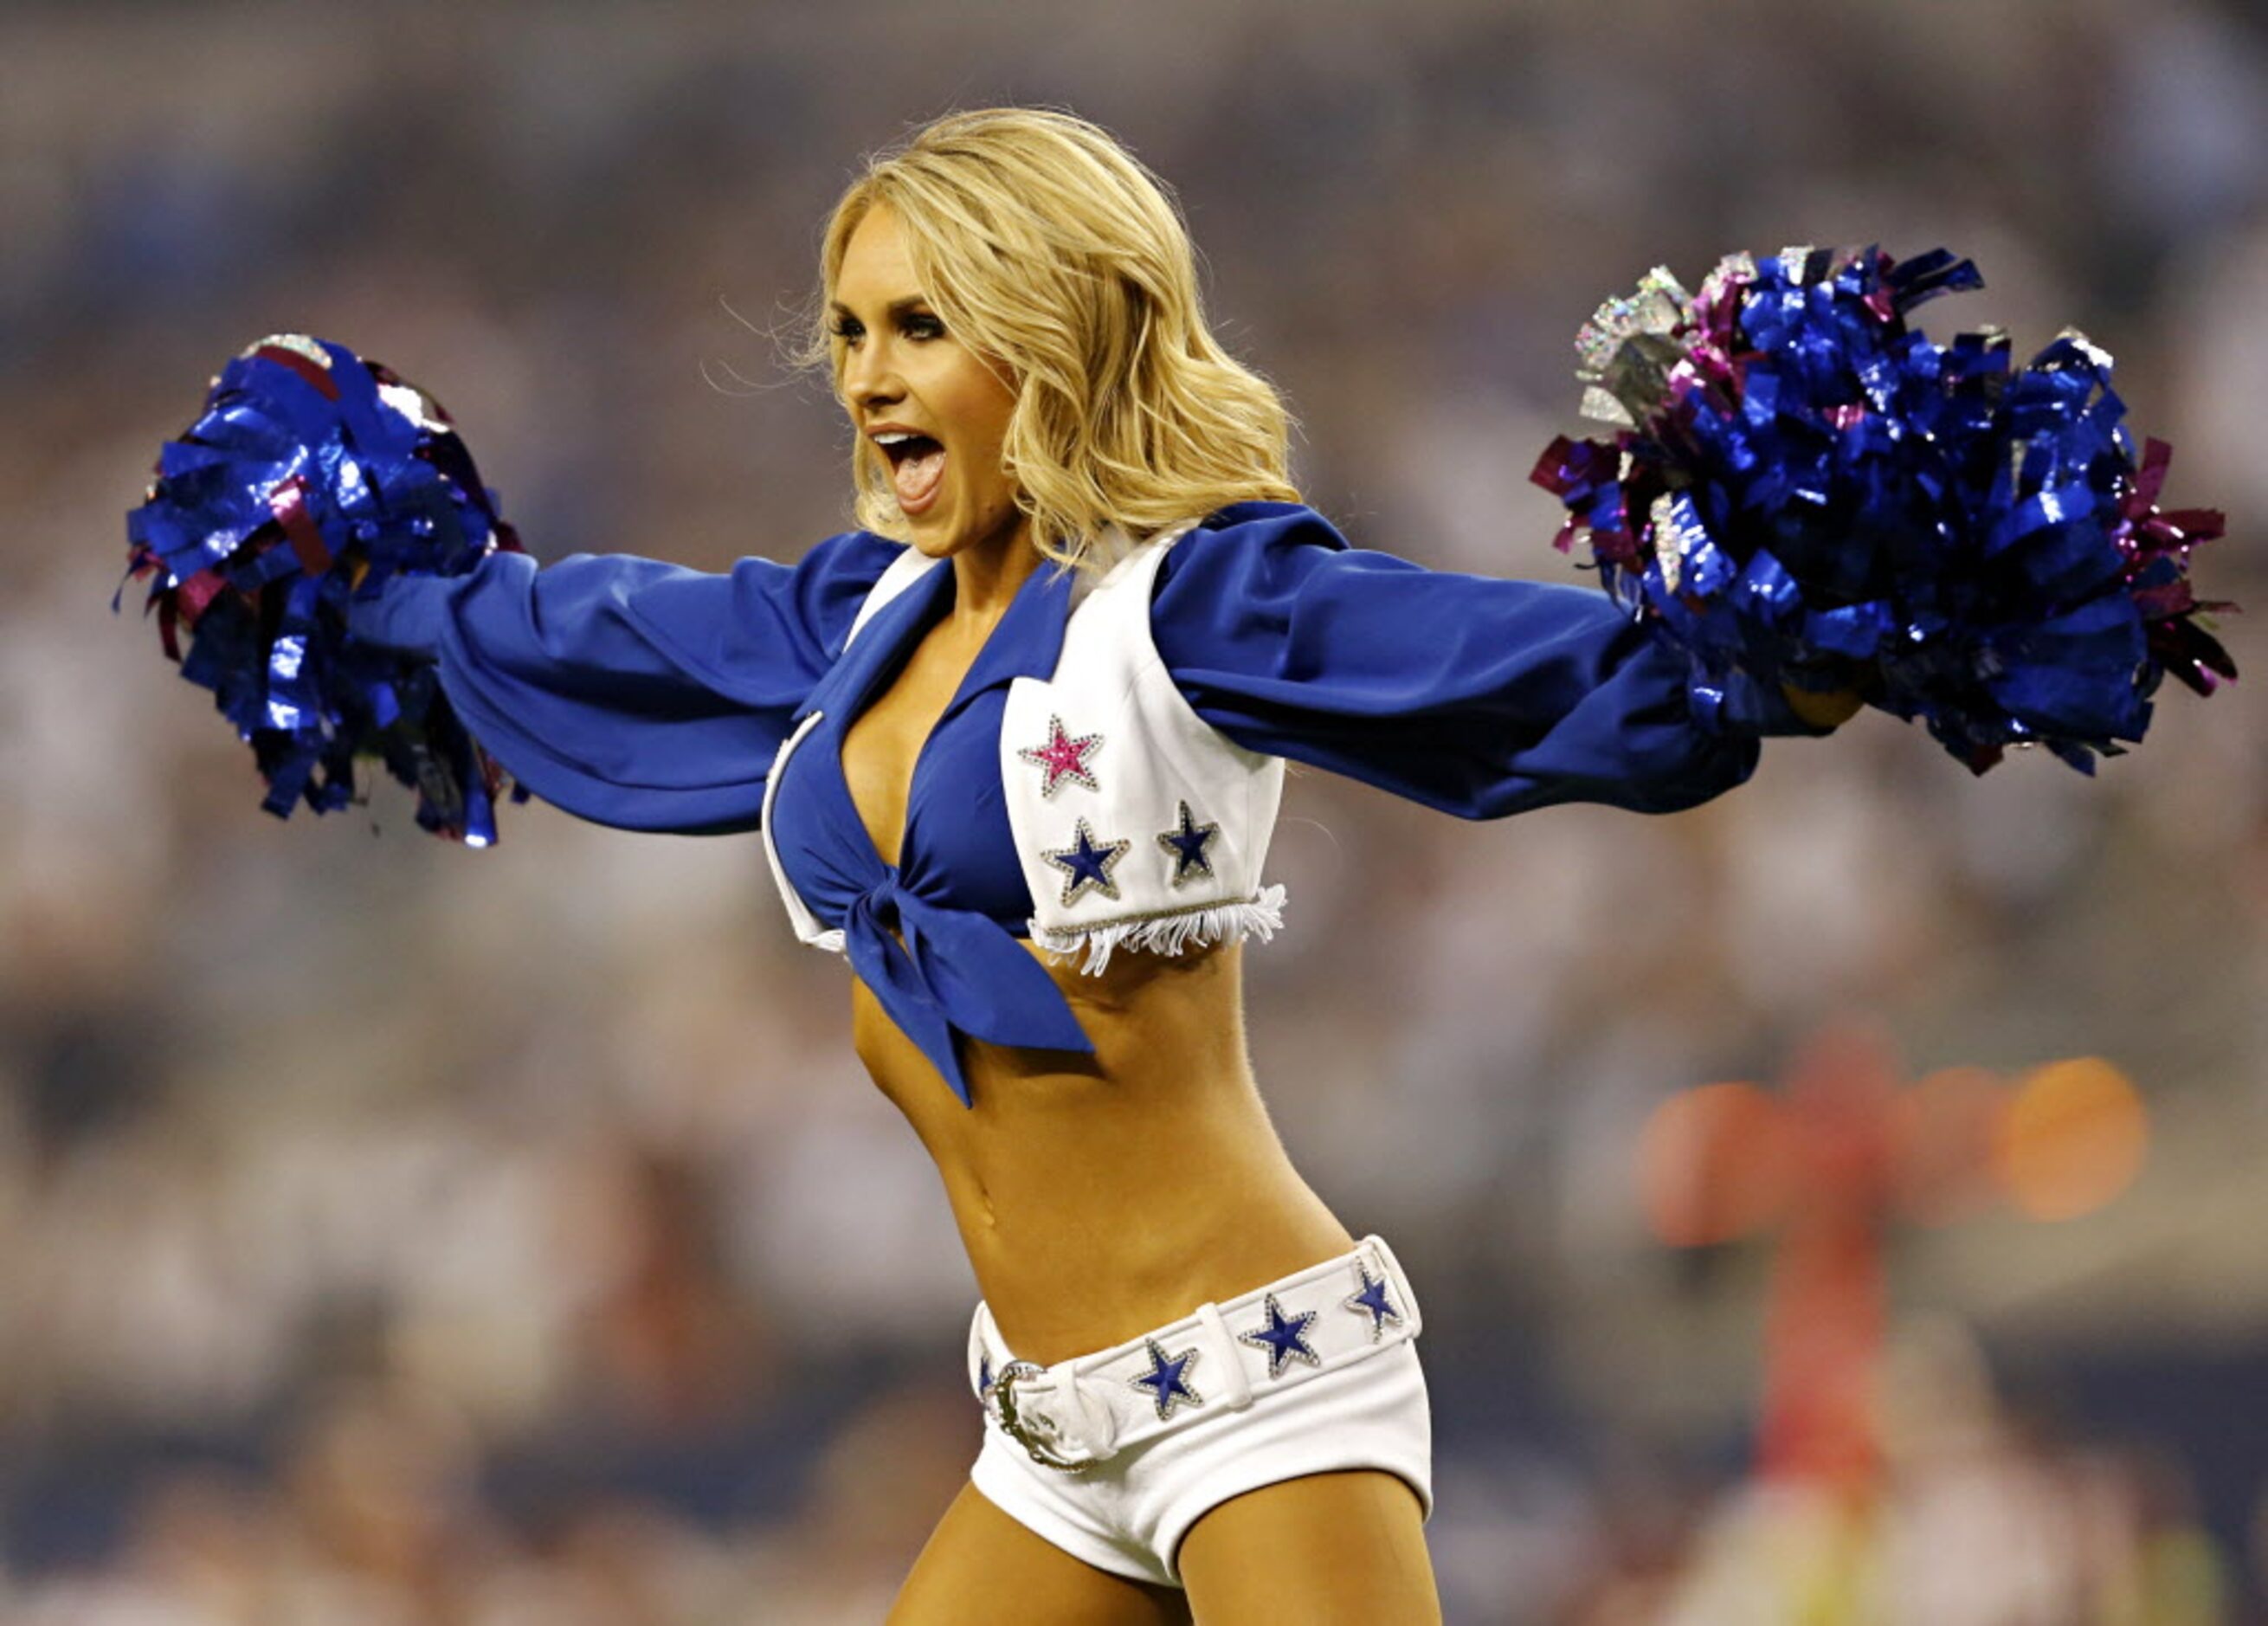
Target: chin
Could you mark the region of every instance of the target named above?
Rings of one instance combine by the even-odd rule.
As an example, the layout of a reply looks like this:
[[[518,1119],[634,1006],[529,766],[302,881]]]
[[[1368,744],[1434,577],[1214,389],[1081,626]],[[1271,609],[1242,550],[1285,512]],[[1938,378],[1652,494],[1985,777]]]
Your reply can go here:
[[[965,516],[941,516],[932,513],[917,520],[906,521],[906,535],[916,550],[931,558],[950,558],[969,549],[997,541],[1008,527],[997,523],[987,525],[982,519]]]
[[[1003,532],[1026,535],[1024,518],[1011,502],[1001,510],[988,514],[981,506],[973,513],[964,507],[948,512],[943,501],[917,517],[905,516],[901,510],[902,535],[924,557],[946,559],[971,548],[1005,540]]]
[[[970,539],[962,528],[925,521],[926,515],[924,521],[908,521],[906,534],[911,545],[925,557],[935,558],[949,558],[966,548]]]

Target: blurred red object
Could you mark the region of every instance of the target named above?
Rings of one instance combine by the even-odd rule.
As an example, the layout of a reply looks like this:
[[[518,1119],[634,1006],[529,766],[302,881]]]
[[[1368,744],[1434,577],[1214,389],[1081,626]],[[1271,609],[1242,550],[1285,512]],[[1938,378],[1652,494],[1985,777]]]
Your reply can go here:
[[[2030,1218],[2067,1219],[2101,1208],[2132,1181],[2147,1146],[2146,1108],[2123,1073],[2099,1057],[2052,1062],[2033,1070],[2015,1090],[1981,1067],[1948,1067],[1901,1090],[1895,1052],[1886,1036],[1864,1022],[1841,1021],[1824,1027],[1799,1050],[1779,1099],[1750,1083],[1717,1083],[1681,1092],[1658,1107],[1640,1140],[1642,1198],[1654,1235],[1673,1246],[1712,1246],[1777,1227],[1781,1234],[1765,1317],[1766,1369],[1758,1447],[1759,1474],[1863,1493],[1880,1468],[1874,1389],[1887,1327],[1882,1238],[1890,1217],[1941,1225],[1984,1212],[2002,1196]]]

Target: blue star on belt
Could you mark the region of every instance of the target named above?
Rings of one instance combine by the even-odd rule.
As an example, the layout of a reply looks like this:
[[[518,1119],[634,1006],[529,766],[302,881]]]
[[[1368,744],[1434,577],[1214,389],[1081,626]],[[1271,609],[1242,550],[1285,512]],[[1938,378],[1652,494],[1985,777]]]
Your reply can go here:
[[[1066,876],[1061,902],[1067,906],[1091,890],[1108,898],[1117,899],[1121,896],[1111,872],[1130,847],[1130,840],[1098,842],[1084,817],[1076,824],[1074,844],[1066,849],[1045,851],[1042,856],[1064,870]]]
[[[1179,1403],[1197,1407],[1203,1405],[1202,1396],[1188,1380],[1188,1375],[1199,1357],[1199,1350],[1193,1346],[1169,1357],[1155,1337],[1145,1340],[1152,1365],[1152,1370],[1129,1379],[1131,1386],[1147,1392],[1152,1398],[1160,1421],[1167,1420]]]
[[[979,1367],[979,1398],[989,1395],[995,1380],[988,1355],[981,1355]]]
[[[1160,833],[1156,838],[1160,846],[1174,855],[1174,868],[1170,883],[1177,888],[1191,878],[1211,877],[1214,873],[1205,849],[1219,832],[1218,824],[1197,824],[1188,803],[1184,801],[1179,802],[1179,828]]]
[[[1321,1366],[1320,1356],[1306,1341],[1306,1332],[1318,1319],[1318,1312],[1310,1310],[1285,1318],[1275,1295],[1270,1292],[1265,1298],[1266,1324],[1254,1330],[1236,1334],[1240,1341],[1267,1350],[1270,1378],[1278,1378],[1287,1363],[1295,1358],[1311,1366]]]
[[[1393,1306],[1388,1296],[1388,1281],[1383,1277],[1373,1278],[1366,1268],[1359,1260],[1354,1268],[1362,1284],[1360,1290],[1342,1301],[1344,1308],[1371,1317],[1368,1328],[1372,1342],[1377,1342],[1388,1323],[1399,1324],[1403,1320],[1403,1313]]]

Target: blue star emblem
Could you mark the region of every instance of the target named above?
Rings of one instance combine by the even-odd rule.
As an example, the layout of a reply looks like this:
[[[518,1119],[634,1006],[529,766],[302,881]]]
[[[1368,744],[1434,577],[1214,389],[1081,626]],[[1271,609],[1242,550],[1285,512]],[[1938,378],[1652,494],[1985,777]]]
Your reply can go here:
[[[1278,1378],[1287,1363],[1294,1358],[1312,1366],[1321,1366],[1320,1356],[1306,1341],[1306,1331],[1318,1319],[1318,1312],[1307,1311],[1285,1318],[1274,1294],[1269,1293],[1265,1301],[1267,1322],[1256,1329],[1237,1334],[1240,1341],[1268,1350],[1270,1378]]]
[[[1205,849],[1219,832],[1218,824],[1197,824],[1188,803],[1184,800],[1179,803],[1179,827],[1157,835],[1158,844],[1174,856],[1174,868],[1170,883],[1177,888],[1192,878],[1211,877],[1215,874]]]
[[[1091,890],[1114,900],[1121,896],[1111,872],[1131,846],[1127,840],[1098,842],[1084,817],[1077,821],[1073,845],[1066,849],[1045,851],[1042,856],[1066,872],[1061,903],[1068,906]]]
[[[1203,1399],[1187,1377],[1199,1357],[1199,1350],[1195,1346],[1169,1357],[1155,1338],[1145,1340],[1152,1369],[1129,1380],[1131,1386],[1147,1392],[1153,1401],[1160,1421],[1169,1418],[1175,1406],[1184,1402],[1192,1407],[1203,1406]]]
[[[1378,1341],[1385,1327],[1390,1323],[1399,1325],[1403,1319],[1403,1313],[1393,1306],[1388,1296],[1388,1282],[1384,1277],[1373,1278],[1365,1266],[1359,1262],[1354,1267],[1362,1284],[1360,1290],[1342,1301],[1344,1308],[1370,1317],[1368,1330],[1373,1342]]]
[[[995,1379],[988,1355],[981,1355],[980,1358],[979,1375],[979,1397],[988,1396],[994,1385]]]

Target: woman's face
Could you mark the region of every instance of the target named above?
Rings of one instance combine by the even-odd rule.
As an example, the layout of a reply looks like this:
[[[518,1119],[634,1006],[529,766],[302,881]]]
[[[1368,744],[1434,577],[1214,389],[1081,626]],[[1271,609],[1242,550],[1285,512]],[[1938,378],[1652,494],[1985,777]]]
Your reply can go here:
[[[888,471],[913,545],[928,557],[947,558],[972,547],[1016,540],[1026,521],[1015,503],[1015,487],[1003,470],[1002,449],[1015,397],[1008,383],[946,330],[917,281],[902,228],[894,211],[878,203],[865,215],[847,241],[832,293],[828,321],[837,344],[839,389],[857,432],[868,440]]]

